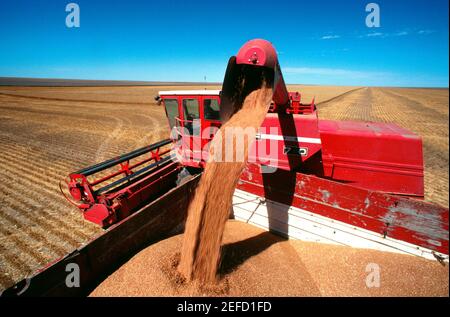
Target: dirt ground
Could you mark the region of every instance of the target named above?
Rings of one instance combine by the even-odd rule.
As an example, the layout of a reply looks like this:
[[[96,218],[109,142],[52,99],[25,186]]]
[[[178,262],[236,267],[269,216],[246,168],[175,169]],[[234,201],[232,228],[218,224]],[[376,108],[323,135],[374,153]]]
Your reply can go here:
[[[188,89],[201,89],[205,87],[159,87],[0,87],[0,143],[2,147],[0,154],[0,263],[0,292],[49,262],[68,253],[102,232],[100,228],[84,220],[77,209],[66,202],[59,192],[58,182],[75,170],[167,137],[169,133],[163,107],[157,106],[153,98],[159,90]],[[416,132],[424,138],[426,200],[448,206],[448,89],[416,89],[336,87],[306,86],[290,86],[290,90],[300,90],[306,103],[316,94],[320,118],[332,119],[390,121]],[[208,89],[221,88],[208,86]]]
[[[92,292],[90,296],[208,296],[215,295],[239,297],[246,296],[448,296],[448,267],[444,267],[436,261],[431,261],[412,256],[369,250],[284,239],[251,225],[237,221],[228,221],[225,228],[222,266],[220,270],[221,280],[217,286],[199,288],[194,285],[182,283],[176,278],[176,267],[177,255],[182,245],[182,235],[175,236],[152,245],[141,251],[106,279]]]

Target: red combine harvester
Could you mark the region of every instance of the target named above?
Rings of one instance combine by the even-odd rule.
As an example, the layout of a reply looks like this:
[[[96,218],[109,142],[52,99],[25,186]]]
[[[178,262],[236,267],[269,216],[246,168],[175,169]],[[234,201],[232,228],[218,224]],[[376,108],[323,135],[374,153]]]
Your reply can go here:
[[[7,294],[43,295],[66,294],[83,294],[116,265],[148,243],[182,231],[189,201],[208,158],[208,146],[217,130],[236,110],[233,105],[241,103],[250,92],[260,87],[262,79],[273,86],[273,101],[250,151],[249,161],[239,181],[233,200],[233,217],[288,237],[304,240],[410,254],[448,262],[448,209],[422,201],[424,194],[422,141],[420,137],[394,124],[362,122],[319,120],[314,102],[303,104],[299,92],[287,92],[275,49],[266,40],[253,40],[246,43],[235,56],[230,58],[221,91],[208,90],[160,91],[158,98],[165,109],[171,134],[171,138],[70,174],[67,183],[72,202],[81,209],[85,218],[107,229],[104,233],[86,245],[34,275],[8,290]],[[66,263],[75,263],[81,266],[83,288],[69,290],[64,283]]]

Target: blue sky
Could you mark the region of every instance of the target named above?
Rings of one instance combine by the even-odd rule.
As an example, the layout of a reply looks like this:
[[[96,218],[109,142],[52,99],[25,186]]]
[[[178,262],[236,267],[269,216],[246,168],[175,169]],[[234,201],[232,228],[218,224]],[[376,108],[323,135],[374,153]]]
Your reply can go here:
[[[124,1],[74,0],[70,1],[48,0],[1,0],[0,5],[0,76],[57,78],[176,81],[205,81],[222,82],[228,58],[236,53],[244,42],[253,38],[264,38],[272,42],[278,51],[281,68],[287,83],[313,84],[385,86],[449,86],[448,0],[395,0],[297,1],[293,0],[227,1],[146,1],[130,0]],[[369,2],[376,2],[380,8],[380,28],[368,28],[364,22],[368,13],[364,9]],[[64,8],[71,1],[80,6],[80,28],[67,28],[65,22],[67,13]]]

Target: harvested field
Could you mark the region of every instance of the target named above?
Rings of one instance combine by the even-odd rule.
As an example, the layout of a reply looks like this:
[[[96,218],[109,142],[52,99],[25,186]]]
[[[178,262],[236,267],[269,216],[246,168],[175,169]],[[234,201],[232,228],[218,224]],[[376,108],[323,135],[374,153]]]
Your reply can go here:
[[[2,146],[0,180],[0,291],[13,284],[42,266],[81,245],[103,231],[96,226],[83,220],[78,210],[66,202],[59,193],[58,182],[72,171],[167,137],[169,132],[163,108],[156,105],[153,98],[159,90],[178,89],[201,89],[205,87],[158,87],[0,87],[0,141]],[[394,122],[421,135],[424,139],[426,199],[448,207],[448,89],[358,88],[352,87],[292,86],[290,90],[297,89],[303,94],[303,102],[309,102],[313,95],[317,97],[320,118],[330,119],[388,121]],[[208,85],[208,89],[221,88]]]
[[[119,103],[130,104],[153,104],[153,98],[157,95],[158,91],[167,90],[209,89],[221,89],[221,86],[207,85],[209,86],[144,86],[112,87],[0,87],[0,95],[26,96],[27,97],[68,101],[105,102],[109,104]],[[352,86],[323,86],[301,85],[292,85],[288,87],[292,91],[298,91],[302,93],[303,102],[310,102],[314,96],[317,104],[357,88]]]
[[[76,208],[68,204],[59,192],[59,181],[75,170],[157,141],[169,136],[164,110],[155,104],[153,98],[161,87],[156,87],[149,92],[139,87],[126,91],[121,88],[96,88],[98,94],[93,93],[93,88],[61,88],[62,92],[55,88],[18,88],[4,87],[0,93],[0,141],[2,145],[0,160],[4,167],[0,174],[0,290],[11,285],[51,261],[66,254],[103,231],[99,227],[84,220]],[[73,101],[79,99],[93,101]]]
[[[363,249],[286,240],[248,224],[236,221],[228,221],[224,232],[224,259],[220,268],[221,280],[216,288],[197,288],[193,285],[180,282],[175,275],[177,256],[182,244],[182,235],[175,236],[152,245],[141,251],[106,279],[92,292],[90,296],[208,296],[215,295],[241,297],[246,296],[448,296],[448,269],[437,262],[410,256]],[[367,287],[366,280],[370,274],[365,269],[375,262],[380,270],[379,287]]]

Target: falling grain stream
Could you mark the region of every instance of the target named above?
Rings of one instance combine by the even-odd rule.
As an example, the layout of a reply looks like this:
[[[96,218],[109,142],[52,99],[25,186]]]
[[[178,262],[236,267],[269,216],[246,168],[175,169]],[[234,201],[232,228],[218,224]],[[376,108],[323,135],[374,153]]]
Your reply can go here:
[[[272,94],[271,88],[261,88],[250,93],[246,98],[241,109],[230,118],[220,129],[213,140],[211,145],[210,158],[206,165],[206,167],[189,208],[179,269],[182,274],[189,280],[194,279],[209,283],[214,282],[218,265],[219,265],[221,244],[226,221],[228,219],[231,208],[233,194],[241,173],[247,162],[249,146],[255,137],[257,128],[261,126],[270,105]],[[227,131],[234,128],[243,129],[248,129],[254,131],[254,135],[246,135],[243,148],[238,148],[234,138],[232,151],[237,161],[226,163],[226,141]],[[217,155],[213,154],[222,146],[221,157],[216,161]],[[238,162],[238,158],[244,159]]]

